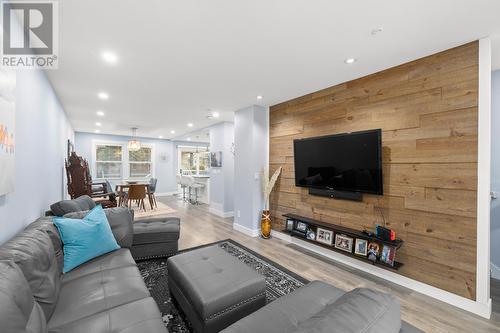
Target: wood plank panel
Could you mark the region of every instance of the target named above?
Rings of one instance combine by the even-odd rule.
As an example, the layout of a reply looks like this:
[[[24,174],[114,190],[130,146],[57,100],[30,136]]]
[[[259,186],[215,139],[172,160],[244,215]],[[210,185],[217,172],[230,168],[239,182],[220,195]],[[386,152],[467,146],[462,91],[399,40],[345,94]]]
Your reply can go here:
[[[474,42],[393,68],[287,101],[271,107],[270,118],[270,172],[282,166],[283,172],[271,197],[271,210],[277,230],[284,227],[283,213],[293,213],[358,229],[373,228],[375,224],[384,224],[394,229],[405,242],[397,259],[404,263],[401,274],[471,299],[475,299],[475,279],[477,156],[478,42]],[[362,202],[342,201],[308,195],[308,190],[294,186],[293,139],[382,128],[384,196],[365,195]]]

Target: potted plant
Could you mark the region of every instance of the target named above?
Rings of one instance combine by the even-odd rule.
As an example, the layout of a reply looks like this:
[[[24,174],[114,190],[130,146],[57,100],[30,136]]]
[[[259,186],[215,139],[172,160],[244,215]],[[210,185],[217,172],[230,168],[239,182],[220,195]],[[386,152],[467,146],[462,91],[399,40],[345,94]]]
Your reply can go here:
[[[262,213],[261,222],[261,236],[266,239],[270,238],[271,232],[272,223],[270,218],[269,203],[269,199],[270,195],[279,176],[282,170],[281,165],[274,173],[269,180],[269,173],[267,169],[264,169],[263,173],[262,182],[262,188],[265,202],[264,209]]]

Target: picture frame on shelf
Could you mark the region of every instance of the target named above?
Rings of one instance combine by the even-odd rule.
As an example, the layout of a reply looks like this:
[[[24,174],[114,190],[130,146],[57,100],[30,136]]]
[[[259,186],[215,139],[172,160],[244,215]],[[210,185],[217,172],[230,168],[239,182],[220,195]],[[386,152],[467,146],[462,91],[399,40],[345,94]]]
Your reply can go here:
[[[333,240],[334,232],[330,230],[318,227],[317,230],[317,234],[316,241],[330,246],[333,244]]]
[[[368,252],[368,241],[364,239],[358,238],[356,238],[355,243],[355,249],[354,253],[357,255],[364,256],[366,257]]]
[[[312,230],[314,229],[308,228],[307,232],[306,233],[306,238],[310,240],[314,240],[316,239],[316,235],[314,231]]]
[[[302,222],[296,222],[295,229],[296,230],[300,232],[305,233],[307,232],[308,225],[306,223]]]
[[[395,258],[395,254],[396,250],[395,247],[388,245],[383,245],[382,253],[380,257],[380,261],[385,263],[393,267],[394,266]]]
[[[286,230],[288,231],[292,231],[294,229],[294,225],[295,221],[293,219],[287,218],[286,223]]]
[[[343,251],[352,253],[354,239],[345,235],[340,234],[336,234],[335,239],[335,248],[336,248]]]
[[[372,261],[372,262],[376,262],[378,259],[380,255],[380,246],[379,244],[374,242],[370,242],[368,245],[368,253],[367,255],[368,259]]]

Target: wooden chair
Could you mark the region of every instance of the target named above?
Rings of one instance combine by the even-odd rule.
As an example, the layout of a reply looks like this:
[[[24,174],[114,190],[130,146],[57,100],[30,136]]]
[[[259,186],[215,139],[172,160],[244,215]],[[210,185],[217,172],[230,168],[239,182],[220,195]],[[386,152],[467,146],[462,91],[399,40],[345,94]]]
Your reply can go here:
[[[65,165],[67,177],[68,192],[71,198],[74,199],[84,195],[88,195],[105,208],[116,207],[116,196],[108,181],[93,183],[91,177],[87,161],[73,152],[72,152],[68,160],[65,161]]]
[[[126,195],[127,205],[130,209],[132,203],[135,202],[138,204],[139,208],[142,208],[145,212],[146,210],[144,200],[146,197],[146,187],[143,185],[130,185],[128,192]]]

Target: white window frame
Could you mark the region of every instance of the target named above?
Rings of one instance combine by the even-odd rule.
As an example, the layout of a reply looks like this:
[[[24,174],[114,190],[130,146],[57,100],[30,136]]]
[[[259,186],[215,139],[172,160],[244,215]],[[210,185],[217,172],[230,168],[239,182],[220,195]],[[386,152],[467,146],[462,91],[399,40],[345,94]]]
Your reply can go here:
[[[117,142],[97,141],[93,141],[92,150],[92,164],[91,171],[93,180],[116,179],[123,179],[124,175],[124,158],[126,147],[121,143]],[[97,146],[116,146],[121,147],[122,151],[121,161],[118,161],[121,165],[121,177],[107,178],[103,178],[97,177],[97,162],[102,162],[119,163],[116,161],[97,161]]]
[[[92,140],[92,153],[91,168],[92,178],[95,180],[103,180],[106,178],[98,178],[96,165],[97,161],[97,146],[106,145],[114,146],[118,146],[122,147],[121,172],[122,178],[108,178],[106,179],[119,180],[126,180],[130,179],[137,180],[147,180],[150,178],[142,177],[130,177],[129,155],[129,151],[127,147],[127,142],[112,141],[104,140]],[[151,178],[155,177],[156,162],[155,155],[155,144],[141,144],[141,147],[151,148]],[[149,163],[147,162],[131,162],[134,163]],[[114,162],[119,162],[117,161],[111,161]]]
[[[207,147],[205,146],[179,146],[181,145],[177,146],[178,153],[177,166],[177,171],[178,173],[181,168],[182,158],[182,152],[189,149],[207,149]],[[191,175],[196,176],[198,176],[208,174],[209,171],[211,167],[210,166],[210,154],[209,156],[209,164],[207,170],[206,169],[204,174],[200,173],[199,167],[199,163],[196,164],[196,169],[194,174]],[[209,150],[206,151],[200,151],[197,153],[206,153],[211,154]],[[183,169],[183,172],[188,171],[188,170]]]
[[[131,163],[136,164],[151,164],[151,177],[154,178],[155,162],[155,145],[153,144],[141,144],[141,148],[150,148],[151,150],[151,161],[149,162],[131,162],[129,159],[129,153],[128,149],[126,149],[127,153],[126,160],[126,175],[129,177],[126,179],[135,179],[133,180],[147,179],[144,177],[131,177],[130,172],[130,165]]]

